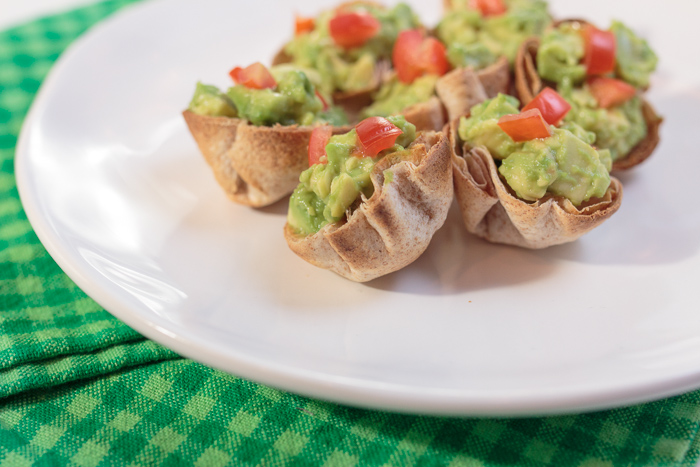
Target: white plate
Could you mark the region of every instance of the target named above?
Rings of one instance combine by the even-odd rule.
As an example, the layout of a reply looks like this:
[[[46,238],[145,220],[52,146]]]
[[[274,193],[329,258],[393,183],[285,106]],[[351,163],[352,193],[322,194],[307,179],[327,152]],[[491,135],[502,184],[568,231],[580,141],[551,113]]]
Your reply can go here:
[[[649,38],[662,58],[649,98],[666,118],[660,147],[652,159],[623,178],[626,195],[621,210],[601,227],[573,244],[537,251],[488,244],[465,233],[454,211],[423,257],[404,270],[364,285],[356,284],[304,263],[288,250],[281,233],[285,218],[285,201],[257,211],[229,203],[215,182],[180,117],[198,79],[226,87],[228,69],[234,65],[269,59],[289,35],[294,12],[311,15],[321,7],[310,0],[294,7],[270,0],[250,2],[170,0],[149,2],[128,8],[85,35],[60,60],[44,84],[23,129],[17,155],[17,179],[25,209],[39,237],[62,268],[98,303],[141,333],[193,359],[252,380],[305,395],[361,406],[419,413],[508,415],[553,413],[616,406],[670,395],[700,387],[700,323],[698,283],[700,276],[700,219],[696,199],[700,159],[694,145],[700,113],[700,69],[677,43],[700,44],[698,3],[676,2],[684,14],[671,17],[659,2],[639,10],[635,2],[598,0],[585,12],[579,2],[554,2],[553,9],[558,16],[584,16],[605,25],[611,17],[621,17]],[[438,0],[415,5],[430,22],[438,18]]]

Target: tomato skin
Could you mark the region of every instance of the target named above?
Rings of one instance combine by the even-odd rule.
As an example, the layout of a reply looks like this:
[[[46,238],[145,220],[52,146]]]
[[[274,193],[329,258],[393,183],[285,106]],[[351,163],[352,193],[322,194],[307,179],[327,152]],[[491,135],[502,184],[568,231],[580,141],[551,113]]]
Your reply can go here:
[[[445,46],[437,39],[431,37],[425,38],[423,30],[415,29],[402,31],[399,35],[392,51],[392,61],[398,78],[401,82],[409,84],[419,77],[427,73],[440,76],[446,73],[450,68]]]
[[[326,152],[325,148],[332,135],[332,126],[328,125],[322,125],[314,128],[312,131],[309,143],[308,157],[310,166],[321,163],[322,164],[327,163]]]
[[[469,7],[473,9],[479,10],[483,16],[494,16],[503,14],[508,10],[502,0],[469,0]]]
[[[236,84],[241,84],[252,89],[273,89],[277,86],[277,82],[266,67],[259,62],[256,62],[245,68],[236,67],[229,72],[229,74]]]
[[[551,130],[548,124],[545,122],[539,109],[535,108],[522,112],[519,114],[506,115],[500,118],[498,122],[499,127],[511,137],[516,142],[522,142],[540,138],[545,138],[551,136]]]
[[[394,125],[386,119],[382,117],[371,117],[362,121],[355,127],[362,155],[366,157],[374,157],[382,151],[391,147],[395,144],[396,139],[403,133],[401,129]]]
[[[329,32],[335,43],[340,46],[346,48],[353,48],[361,46],[378,33],[381,27],[380,22],[369,13],[357,12],[339,12],[336,16],[331,19],[329,23]]]
[[[636,89],[631,85],[621,80],[612,78],[598,77],[588,78],[587,82],[589,89],[601,108],[608,108],[616,106],[625,102],[636,95]]]
[[[295,35],[297,36],[313,31],[315,28],[315,22],[314,18],[303,17],[296,15],[295,18]]]
[[[600,30],[591,25],[587,25],[582,31],[585,43],[585,52],[583,62],[589,75],[596,75],[605,74],[614,71],[615,64],[616,44],[615,36],[613,32]]]
[[[571,109],[571,105],[553,89],[546,87],[527,105],[522,110],[523,112],[535,108],[539,109],[544,120],[551,125],[558,125],[564,117]]]

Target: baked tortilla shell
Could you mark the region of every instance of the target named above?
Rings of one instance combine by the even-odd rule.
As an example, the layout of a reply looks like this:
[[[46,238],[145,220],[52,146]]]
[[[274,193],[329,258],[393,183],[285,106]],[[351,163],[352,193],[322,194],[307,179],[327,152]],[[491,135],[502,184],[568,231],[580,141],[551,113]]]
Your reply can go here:
[[[516,91],[523,106],[527,105],[547,84],[555,90],[557,84],[544,82],[537,73],[536,55],[541,41],[534,37],[524,42],[519,48],[514,66],[515,82]],[[660,141],[659,130],[663,119],[657,115],[650,103],[640,97],[642,104],[642,112],[647,128],[647,133],[644,139],[632,148],[626,156],[614,161],[612,171],[627,170],[646,160],[653,152]],[[569,22],[578,22],[585,23],[581,20],[565,20]]]
[[[510,85],[510,69],[506,57],[501,57],[497,62],[479,71],[475,71],[471,68],[458,68],[451,71],[439,78],[436,84],[436,92],[445,107],[448,117],[448,121],[452,121],[470,112],[471,107],[489,98],[495,97],[499,93],[508,93]]]
[[[237,203],[253,207],[261,207],[274,203],[293,191],[297,184],[300,173],[308,167],[308,144],[313,127],[307,126],[285,126],[277,125],[270,127],[250,125],[247,121],[236,118],[204,116],[185,110],[183,116],[203,156],[213,171],[215,178],[230,199]],[[350,127],[334,128],[334,134],[348,132]]]
[[[432,96],[429,100],[410,106],[400,113],[406,118],[406,120],[416,126],[416,131],[438,131],[442,129],[447,122],[444,106],[438,97]]]
[[[460,142],[453,125],[450,136],[453,149],[453,172],[456,197],[466,229],[470,232],[491,242],[507,244],[534,249],[539,249],[573,241],[598,226],[618,210],[622,199],[622,184],[612,176],[611,183],[603,198],[592,199],[576,208],[567,198],[548,195],[538,201],[530,202],[519,199],[502,181],[492,156],[484,147],[477,147],[470,150]]]
[[[415,261],[426,249],[435,231],[444,224],[453,196],[451,153],[449,143],[444,133],[424,132],[409,146],[410,154],[389,154],[377,163],[371,175],[375,193],[368,199],[363,198],[355,210],[348,214],[347,221],[326,225],[317,233],[307,236],[298,235],[286,224],[284,230],[284,236],[289,246],[299,257],[316,266],[330,270],[352,281],[365,282],[400,269]],[[385,183],[384,172],[389,168],[393,175],[392,181]]]

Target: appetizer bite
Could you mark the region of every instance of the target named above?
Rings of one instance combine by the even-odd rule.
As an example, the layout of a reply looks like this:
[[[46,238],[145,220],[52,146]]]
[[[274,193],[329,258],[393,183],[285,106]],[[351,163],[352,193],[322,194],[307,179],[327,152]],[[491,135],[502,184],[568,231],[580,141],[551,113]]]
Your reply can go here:
[[[400,31],[420,27],[419,21],[409,6],[401,2],[392,8],[386,8],[379,4],[365,1],[343,3],[335,9],[323,12],[316,18],[296,18],[295,37],[276,55],[273,64],[290,62],[300,67],[316,70],[321,76],[320,89],[327,94],[332,94],[334,101],[346,110],[352,119],[356,118],[362,108],[370,104],[372,95],[379,87],[390,64],[392,49]]]
[[[315,129],[309,147],[309,168],[300,175],[300,182],[291,197],[284,236],[292,251],[311,264],[334,272],[353,281],[364,282],[400,269],[417,259],[427,247],[435,231],[444,224],[453,196],[453,188],[449,144],[444,133],[426,132],[416,134],[415,127],[402,116],[372,117],[364,120],[347,134],[332,136],[326,126]]]
[[[319,93],[304,72],[287,66],[268,69],[258,62],[244,68],[236,67],[229,73],[236,84],[224,92],[214,86],[198,83],[189,107],[182,114],[204,157],[211,167],[218,182],[232,201],[254,207],[266,206],[275,202],[291,192],[297,184],[298,176],[307,166],[307,148],[314,125],[329,124],[337,127],[336,132],[346,132],[347,118],[342,110],[328,104],[331,100]]]
[[[572,107],[572,111],[565,117],[565,121],[575,123],[596,135],[595,143],[596,147],[610,150],[613,161],[613,169],[627,169],[640,163],[650,156],[659,141],[659,127],[662,120],[642,97],[642,93],[649,85],[650,74],[655,70],[657,58],[647,43],[622,23],[614,20],[609,30],[603,31],[588,23],[577,20],[562,21],[539,39],[533,37],[522,44],[515,65],[516,88],[522,103],[527,103],[546,86],[554,87]]]
[[[450,137],[454,153],[453,160],[455,192],[467,231],[493,242],[510,244],[530,248],[541,248],[572,241],[599,225],[619,208],[622,197],[622,187],[618,180],[610,176],[611,160],[610,151],[590,146],[596,136],[572,122],[562,122],[570,107],[559,95],[549,89],[520,112],[517,98],[501,94],[473,107],[469,116],[461,118],[457,129],[452,124]]]

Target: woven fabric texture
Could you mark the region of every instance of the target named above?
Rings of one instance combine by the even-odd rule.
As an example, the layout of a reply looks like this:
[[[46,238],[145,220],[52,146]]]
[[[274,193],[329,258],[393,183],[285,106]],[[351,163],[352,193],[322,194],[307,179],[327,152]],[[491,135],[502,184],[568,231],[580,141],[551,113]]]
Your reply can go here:
[[[43,19],[0,33],[0,465],[74,465],[85,466],[138,465],[375,466],[558,466],[605,467],[694,466],[700,454],[700,391],[644,405],[588,414],[524,419],[452,418],[401,415],[346,407],[280,392],[192,362],[140,336],[92,301],[60,270],[40,243],[21,208],[14,176],[14,154],[20,127],[42,80],[62,51],[86,29],[131,1],[113,0]]]

